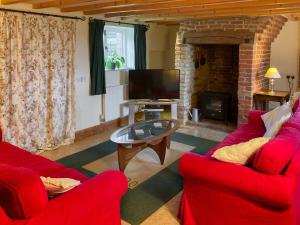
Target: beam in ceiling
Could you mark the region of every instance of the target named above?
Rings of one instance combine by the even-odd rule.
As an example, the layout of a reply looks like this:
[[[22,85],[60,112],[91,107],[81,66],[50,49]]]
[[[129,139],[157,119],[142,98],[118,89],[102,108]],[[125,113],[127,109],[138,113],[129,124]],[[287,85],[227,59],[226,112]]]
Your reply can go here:
[[[283,4],[299,3],[299,0],[260,0],[250,0],[241,2],[240,0],[220,3],[221,2],[213,3],[199,3],[199,1],[191,0],[184,1],[180,1],[168,3],[166,2],[154,4],[140,5],[120,7],[113,7],[105,8],[97,10],[93,10],[92,12],[98,14],[116,13],[121,12],[119,13],[126,12],[131,12],[133,13],[141,11],[149,11],[151,12],[157,10],[168,10],[185,9],[185,8],[189,9],[193,9],[196,7],[200,10],[213,10],[229,8],[251,7],[256,6],[268,6],[277,5],[279,8]]]
[[[107,3],[92,4],[84,5],[69,7],[62,7],[61,10],[63,12],[84,11],[91,10],[108,10],[112,10],[116,12],[119,11],[124,11],[126,7],[130,10],[145,9],[154,9],[167,8],[179,6],[181,7],[185,6],[198,5],[216,5],[221,4],[232,3],[251,2],[256,0],[200,0],[202,1],[196,0],[164,0],[166,1],[160,0],[150,0],[146,1],[142,0],[128,0],[126,1],[121,1],[115,4],[107,2]]]
[[[282,15],[286,14],[291,13],[295,14],[300,13],[300,8],[299,8],[292,11],[290,10],[276,10],[278,11],[272,10],[263,10],[259,12],[255,12],[251,11],[247,12],[243,11],[239,11],[227,13],[209,13],[209,12],[196,15],[184,15],[170,16],[160,15],[145,17],[138,17],[140,22],[153,22],[157,21],[162,22],[181,21],[190,20],[212,18],[227,17],[248,16],[267,16]]]
[[[168,15],[176,14],[191,13],[199,13],[207,11],[224,11],[245,10],[250,10],[254,11],[259,10],[268,10],[283,9],[287,9],[296,7],[300,6],[299,0],[298,3],[278,4],[274,4],[260,5],[259,3],[255,4],[252,5],[254,6],[244,6],[238,5],[240,6],[224,7],[220,8],[212,7],[203,9],[203,7],[202,6],[198,6],[183,8],[164,9],[154,10],[132,11],[127,12],[123,12],[109,13],[105,14],[106,17],[124,17],[142,15],[157,15],[161,14]],[[98,12],[96,11],[85,11],[84,14],[89,15],[98,14]],[[269,0],[264,0],[267,1]]]
[[[30,0],[1,0],[1,4],[5,5],[19,3],[24,3],[32,1]]]
[[[141,0],[89,0],[85,1],[81,0],[70,0],[66,1],[64,2],[56,3],[56,1],[49,1],[44,3],[34,4],[33,7],[38,9],[39,8],[47,8],[50,3],[53,6],[61,7],[61,11],[64,12],[80,11],[106,7],[113,7],[127,5],[137,4],[154,3],[162,2],[165,0],[147,0],[149,1]],[[167,0],[170,1],[177,1],[175,0]]]

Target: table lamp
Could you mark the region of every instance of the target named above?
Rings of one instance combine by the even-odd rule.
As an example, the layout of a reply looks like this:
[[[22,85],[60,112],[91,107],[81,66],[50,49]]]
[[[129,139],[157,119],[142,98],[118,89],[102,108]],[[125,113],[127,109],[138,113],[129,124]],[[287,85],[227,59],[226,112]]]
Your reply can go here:
[[[274,93],[274,79],[278,79],[282,77],[281,76],[278,71],[277,68],[269,68],[264,77],[270,79],[270,92]]]

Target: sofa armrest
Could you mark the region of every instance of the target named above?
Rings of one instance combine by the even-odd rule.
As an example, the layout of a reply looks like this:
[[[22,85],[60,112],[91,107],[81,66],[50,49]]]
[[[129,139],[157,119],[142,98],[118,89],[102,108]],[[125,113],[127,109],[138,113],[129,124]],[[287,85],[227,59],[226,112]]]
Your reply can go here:
[[[121,224],[120,213],[120,200],[127,190],[127,180],[123,173],[116,171],[107,171],[85,182],[79,186],[49,201],[49,202],[42,213],[28,221],[27,225],[55,224],[56,225],[81,225],[83,224],[96,225],[102,224],[109,225]]]
[[[261,117],[261,116],[265,114],[266,112],[258,110],[253,110],[249,112],[248,117],[248,124],[256,125],[261,127],[265,127],[264,123]]]
[[[13,223],[13,222],[7,215],[2,207],[0,207],[0,217],[1,225],[12,225]]]
[[[292,201],[292,195],[294,184],[293,180],[289,177],[279,175],[273,176],[260,173],[250,168],[243,166],[230,163],[225,163],[203,156],[197,155],[193,153],[186,153],[180,160],[179,167],[180,173],[184,178],[185,182],[187,181],[200,183],[201,182],[206,185],[212,185],[212,188],[217,186],[242,195],[247,198],[280,208],[285,208],[290,206]]]

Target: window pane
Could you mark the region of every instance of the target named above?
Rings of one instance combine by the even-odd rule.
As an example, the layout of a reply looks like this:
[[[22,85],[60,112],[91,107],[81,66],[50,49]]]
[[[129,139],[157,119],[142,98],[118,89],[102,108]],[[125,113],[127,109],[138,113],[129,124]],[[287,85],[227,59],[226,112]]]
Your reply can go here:
[[[107,30],[106,31],[106,45],[105,49],[106,51],[106,55],[108,56],[112,55],[112,53],[116,52],[119,56],[123,56],[124,58],[124,54],[123,49],[124,49],[123,44],[123,36],[121,32],[114,31],[114,30],[109,29]]]
[[[129,68],[133,69],[134,67],[134,31],[133,27],[110,26],[109,26],[105,26],[104,33],[104,43],[105,57],[108,57],[115,53],[119,56],[121,56],[125,58],[125,63],[122,68]]]

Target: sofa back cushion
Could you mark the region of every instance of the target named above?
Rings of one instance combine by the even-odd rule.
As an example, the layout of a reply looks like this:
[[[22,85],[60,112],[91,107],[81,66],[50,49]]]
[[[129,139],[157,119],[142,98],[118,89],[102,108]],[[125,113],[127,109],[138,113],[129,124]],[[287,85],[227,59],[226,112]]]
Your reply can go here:
[[[256,155],[253,163],[253,167],[257,170],[264,173],[274,175],[282,173],[288,164],[292,159],[300,146],[300,131],[293,127],[284,127],[275,138],[270,141],[259,150]]]
[[[5,164],[0,164],[0,207],[2,207],[9,217],[13,219],[28,219],[32,217],[41,211],[46,205],[48,201],[48,196],[44,186],[38,174],[31,170],[20,167],[16,167]]]
[[[284,125],[284,127],[292,127],[298,129],[300,132],[300,111],[298,112],[299,111],[295,112],[292,116]]]
[[[300,103],[300,99],[297,99],[294,104],[293,107],[292,111],[295,113],[296,112],[300,112],[300,106],[299,108]]]

